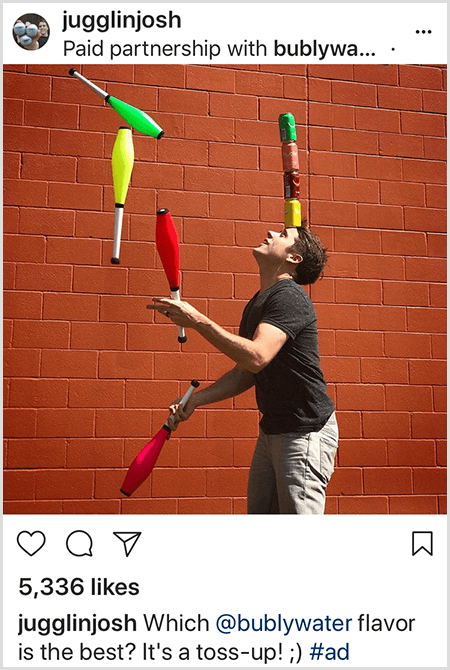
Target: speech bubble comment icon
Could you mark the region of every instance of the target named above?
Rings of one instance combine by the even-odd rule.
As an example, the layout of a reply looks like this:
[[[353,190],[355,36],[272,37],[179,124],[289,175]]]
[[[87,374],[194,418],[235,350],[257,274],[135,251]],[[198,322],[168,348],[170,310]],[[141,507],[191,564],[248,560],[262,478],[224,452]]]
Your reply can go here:
[[[78,557],[87,556],[92,557],[92,548],[93,542],[91,537],[86,531],[78,530],[71,533],[67,538],[66,542],[67,550],[73,555]]]

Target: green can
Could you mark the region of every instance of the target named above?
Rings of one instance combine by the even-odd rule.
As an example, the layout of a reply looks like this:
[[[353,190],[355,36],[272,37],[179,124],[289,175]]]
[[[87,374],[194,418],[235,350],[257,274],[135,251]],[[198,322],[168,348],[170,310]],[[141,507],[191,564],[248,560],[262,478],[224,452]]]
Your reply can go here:
[[[281,141],[283,142],[296,141],[297,138],[295,126],[295,120],[293,114],[289,113],[279,115],[279,125]]]

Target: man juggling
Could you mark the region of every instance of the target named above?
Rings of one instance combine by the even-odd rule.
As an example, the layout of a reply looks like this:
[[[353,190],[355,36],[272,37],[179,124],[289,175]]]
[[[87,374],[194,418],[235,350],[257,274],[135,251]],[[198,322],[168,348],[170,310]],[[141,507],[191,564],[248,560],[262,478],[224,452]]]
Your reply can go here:
[[[326,486],[333,472],[335,455],[338,444],[338,432],[333,402],[327,394],[326,385],[320,366],[315,309],[303,286],[314,283],[322,274],[326,261],[326,252],[319,239],[305,226],[284,227],[281,232],[269,231],[265,240],[252,251],[259,268],[260,289],[244,308],[238,335],[230,333],[186,302],[154,297],[154,304],[147,307],[163,314],[179,327],[192,328],[235,363],[235,367],[211,385],[194,393],[184,407],[178,398],[172,405],[169,426],[188,419],[196,408],[238,395],[255,386],[258,407],[262,415],[259,434],[250,470],[248,488],[248,514],[323,514]]]

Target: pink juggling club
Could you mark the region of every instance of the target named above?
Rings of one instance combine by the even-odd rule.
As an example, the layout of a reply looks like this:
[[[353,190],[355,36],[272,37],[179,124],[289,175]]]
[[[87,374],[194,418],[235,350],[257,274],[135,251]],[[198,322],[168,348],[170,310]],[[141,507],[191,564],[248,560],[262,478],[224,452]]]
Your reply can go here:
[[[153,438],[137,455],[130,466],[120,490],[122,494],[128,497],[146,480],[151,473],[162,449],[171,432],[168,422],[170,417],[170,414],[167,421]],[[187,403],[195,388],[199,386],[198,380],[192,380],[189,388],[179,403],[183,406]]]
[[[170,288],[171,296],[172,300],[180,300],[179,279],[179,245],[177,232],[168,209],[160,209],[157,211],[156,232],[156,246],[168,280]],[[183,328],[178,326],[178,342],[183,343],[187,342],[187,337]]]

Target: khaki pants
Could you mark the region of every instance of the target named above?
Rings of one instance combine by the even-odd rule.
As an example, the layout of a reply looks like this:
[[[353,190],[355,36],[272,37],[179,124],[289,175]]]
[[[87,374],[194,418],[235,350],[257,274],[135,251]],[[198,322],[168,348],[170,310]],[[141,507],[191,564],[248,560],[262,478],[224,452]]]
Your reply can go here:
[[[275,435],[267,435],[260,430],[250,470],[248,488],[248,514],[323,514],[325,505],[325,491],[334,469],[334,461],[338,443],[338,428],[334,412],[328,421],[320,431],[302,435],[291,433]]]

